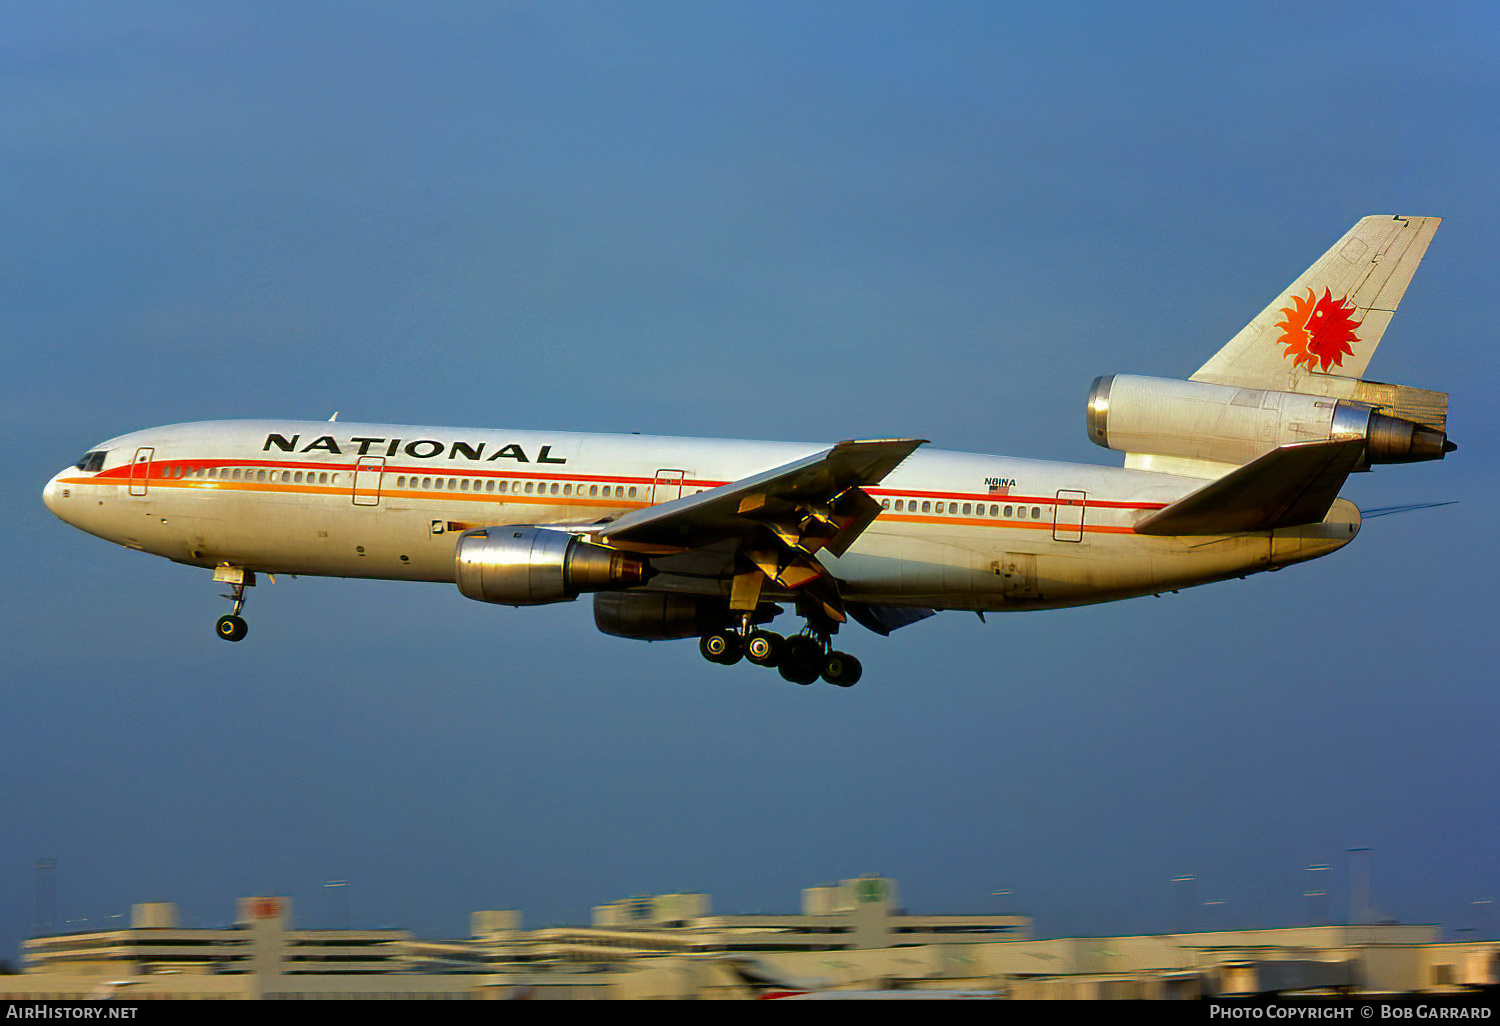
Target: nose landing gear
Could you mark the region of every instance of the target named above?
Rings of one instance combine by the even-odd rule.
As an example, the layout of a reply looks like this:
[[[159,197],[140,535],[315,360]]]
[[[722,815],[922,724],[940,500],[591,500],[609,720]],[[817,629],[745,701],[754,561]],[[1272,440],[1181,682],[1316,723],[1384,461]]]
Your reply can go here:
[[[255,585],[255,572],[225,565],[215,569],[214,578],[215,582],[228,583],[231,587],[231,593],[221,596],[232,600],[234,604],[231,613],[220,617],[216,623],[216,634],[222,639],[234,642],[242,640],[248,634],[248,626],[245,620],[239,615],[245,603],[245,588]]]

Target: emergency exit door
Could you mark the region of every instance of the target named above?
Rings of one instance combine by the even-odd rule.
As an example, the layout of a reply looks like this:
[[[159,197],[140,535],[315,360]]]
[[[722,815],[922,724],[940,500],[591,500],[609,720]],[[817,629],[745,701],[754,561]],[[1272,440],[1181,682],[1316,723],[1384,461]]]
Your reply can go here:
[[[653,484],[651,501],[653,505],[681,497],[686,471],[673,469],[661,469],[656,472]]]
[[[360,458],[355,469],[352,495],[354,505],[379,505],[381,480],[385,463],[385,457],[364,456]]]

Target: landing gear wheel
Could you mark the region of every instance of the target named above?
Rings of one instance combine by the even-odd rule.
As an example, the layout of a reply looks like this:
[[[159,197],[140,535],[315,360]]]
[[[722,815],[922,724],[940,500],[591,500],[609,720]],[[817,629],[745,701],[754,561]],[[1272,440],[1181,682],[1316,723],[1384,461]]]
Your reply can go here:
[[[216,630],[219,637],[228,641],[237,642],[243,639],[248,633],[248,626],[244,619],[236,615],[224,615],[219,618],[216,625]]]
[[[779,665],[786,649],[785,639],[771,631],[754,630],[748,637],[745,644],[745,656],[748,661],[755,665],[773,668]]]
[[[862,674],[862,667],[859,661],[849,654],[835,651],[828,654],[823,664],[822,675],[823,679],[831,684],[842,687],[849,687],[858,682]]]
[[[800,635],[788,639],[778,670],[781,676],[789,682],[805,685],[813,683],[819,676],[824,664],[824,651],[822,645],[814,639],[805,635]]]
[[[723,665],[731,665],[739,661],[744,653],[744,646],[738,635],[728,631],[714,631],[702,637],[700,641],[700,652],[708,661]]]

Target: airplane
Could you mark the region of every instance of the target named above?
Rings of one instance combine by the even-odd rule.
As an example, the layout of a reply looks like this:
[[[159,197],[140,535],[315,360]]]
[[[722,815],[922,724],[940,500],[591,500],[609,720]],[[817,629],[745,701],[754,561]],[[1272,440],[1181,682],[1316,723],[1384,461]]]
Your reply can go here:
[[[916,438],[849,440],[822,444],[345,423],[330,421],[245,420],[180,424],[124,434],[96,446],[45,485],[44,502],[63,521],[117,544],[211,571],[234,604],[215,629],[228,642],[246,637],[245,592],[261,573],[449,583],[473,600],[513,606],[566,602],[591,593],[596,627],[608,635],[649,640],[697,638],[708,661],[774,667],[786,681],[851,686],[863,675],[860,660],[833,647],[833,636],[851,619],[881,636],[944,610],[1000,612],[1074,606],[1150,595],[1276,569],[1332,553],[1356,537],[1362,515],[1338,493],[1349,474],[1380,464],[1440,459],[1457,447],[1446,437],[1447,394],[1364,379],[1365,370],[1439,224],[1439,217],[1365,217],[1186,380],[1116,374],[1095,379],[1086,406],[1087,435],[1101,447],[1125,453],[1122,468],[932,450]],[[789,604],[806,625],[789,638],[766,628]]]

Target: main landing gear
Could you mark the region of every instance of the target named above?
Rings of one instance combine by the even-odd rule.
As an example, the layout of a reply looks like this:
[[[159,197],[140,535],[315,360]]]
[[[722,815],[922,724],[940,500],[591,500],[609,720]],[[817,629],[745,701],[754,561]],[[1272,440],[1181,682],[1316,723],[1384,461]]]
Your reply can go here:
[[[239,615],[245,603],[245,588],[255,585],[255,572],[227,566],[221,566],[215,569],[214,579],[216,582],[227,583],[231,585],[231,593],[221,597],[232,599],[234,605],[231,613],[220,617],[216,623],[216,634],[222,639],[233,642],[241,641],[248,634],[248,626],[245,620]]]
[[[858,682],[862,673],[861,663],[852,655],[832,650],[829,637],[805,633],[787,638],[773,632],[757,629],[747,631],[725,628],[705,634],[700,641],[700,651],[708,661],[723,665],[731,665],[743,658],[755,665],[777,669],[784,680],[803,685],[811,684],[819,678],[837,686],[848,687]]]

